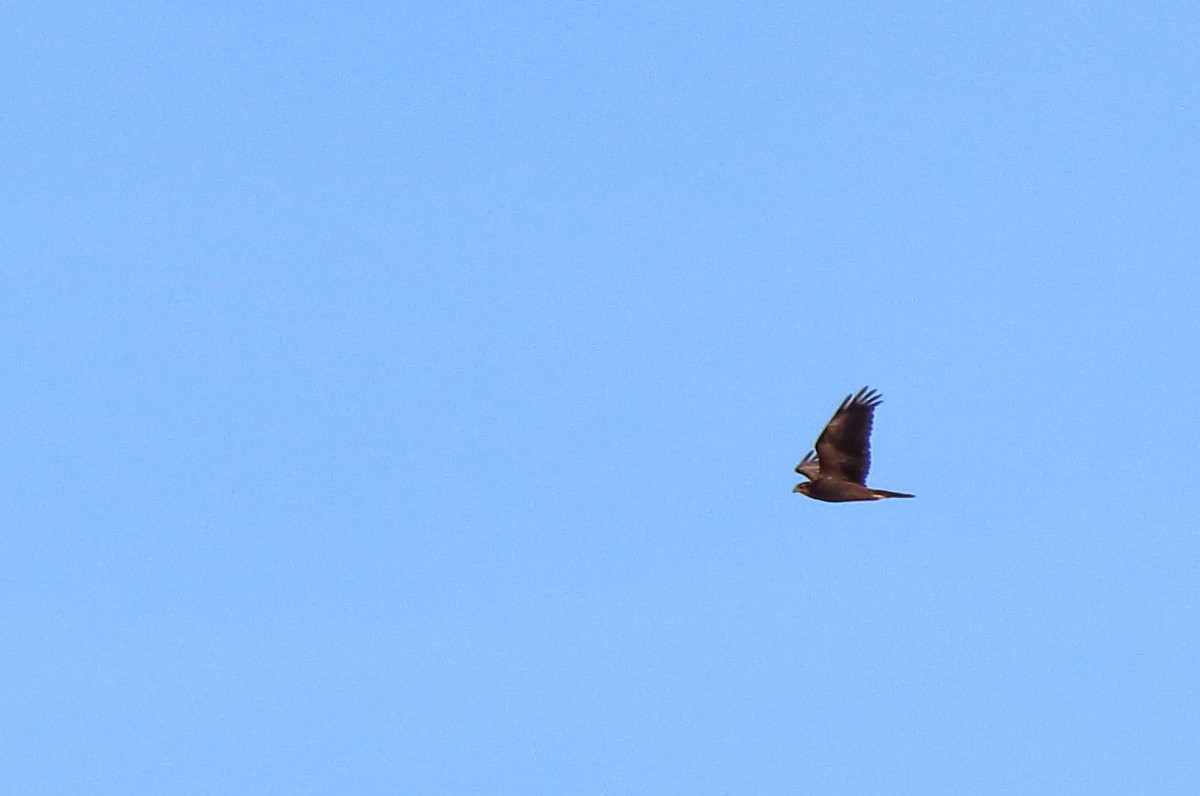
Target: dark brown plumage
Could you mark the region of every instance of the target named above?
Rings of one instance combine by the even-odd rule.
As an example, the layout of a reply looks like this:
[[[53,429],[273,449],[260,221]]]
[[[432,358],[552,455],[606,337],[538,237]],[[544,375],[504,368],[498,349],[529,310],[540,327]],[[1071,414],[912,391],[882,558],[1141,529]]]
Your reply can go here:
[[[865,387],[857,393],[845,398],[817,440],[814,452],[810,451],[796,467],[796,472],[810,480],[799,484],[792,490],[815,499],[830,502],[877,500],[885,498],[911,498],[915,495],[870,488],[864,484],[870,465],[869,437],[871,433],[874,409],[883,401],[878,392]]]

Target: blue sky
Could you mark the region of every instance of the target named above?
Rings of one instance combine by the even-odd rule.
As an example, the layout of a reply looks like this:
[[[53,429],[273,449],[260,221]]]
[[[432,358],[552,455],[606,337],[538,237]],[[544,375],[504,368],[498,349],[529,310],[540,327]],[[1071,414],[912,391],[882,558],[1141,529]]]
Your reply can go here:
[[[3,336],[0,573],[3,790],[21,794],[1194,793],[1200,786],[1200,524],[1197,520],[1200,248],[1200,14],[1193,3],[914,3],[890,4],[190,4],[17,4],[0,13]],[[919,495],[915,500],[830,506],[792,494],[793,468],[843,395],[867,383],[881,390],[871,483]]]

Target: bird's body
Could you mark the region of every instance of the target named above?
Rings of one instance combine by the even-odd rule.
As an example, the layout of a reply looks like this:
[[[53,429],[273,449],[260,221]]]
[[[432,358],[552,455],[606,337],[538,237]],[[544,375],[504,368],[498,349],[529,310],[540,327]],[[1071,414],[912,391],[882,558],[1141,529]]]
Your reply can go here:
[[[870,488],[865,486],[833,478],[818,478],[812,481],[798,484],[794,491],[812,498],[828,502],[844,502],[876,500],[893,497],[914,497],[914,495]]]
[[[795,471],[810,481],[798,484],[793,491],[825,502],[844,502],[878,500],[886,498],[912,498],[911,494],[870,488],[864,484],[870,465],[869,437],[871,432],[874,409],[883,401],[877,392],[864,387],[858,393],[845,398],[817,440],[814,452],[810,451],[796,467]]]

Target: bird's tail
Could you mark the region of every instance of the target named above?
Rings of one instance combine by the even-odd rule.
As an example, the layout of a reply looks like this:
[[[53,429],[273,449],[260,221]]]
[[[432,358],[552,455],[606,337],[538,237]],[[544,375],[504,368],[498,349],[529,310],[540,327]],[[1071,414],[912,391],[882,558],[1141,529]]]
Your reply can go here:
[[[912,498],[916,496],[912,494],[903,493],[879,489],[871,489],[872,494],[877,498]]]

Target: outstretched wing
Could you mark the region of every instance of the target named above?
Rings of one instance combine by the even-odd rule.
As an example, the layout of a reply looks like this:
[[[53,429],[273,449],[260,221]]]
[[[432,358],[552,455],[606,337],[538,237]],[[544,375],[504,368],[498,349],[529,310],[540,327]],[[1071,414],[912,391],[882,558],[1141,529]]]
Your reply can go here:
[[[814,451],[809,451],[795,468],[795,472],[810,480],[814,480],[819,474],[820,463]]]
[[[881,395],[865,386],[857,393],[845,398],[815,444],[821,477],[831,477],[864,485],[870,465],[869,437],[872,427],[873,411],[882,401]]]

